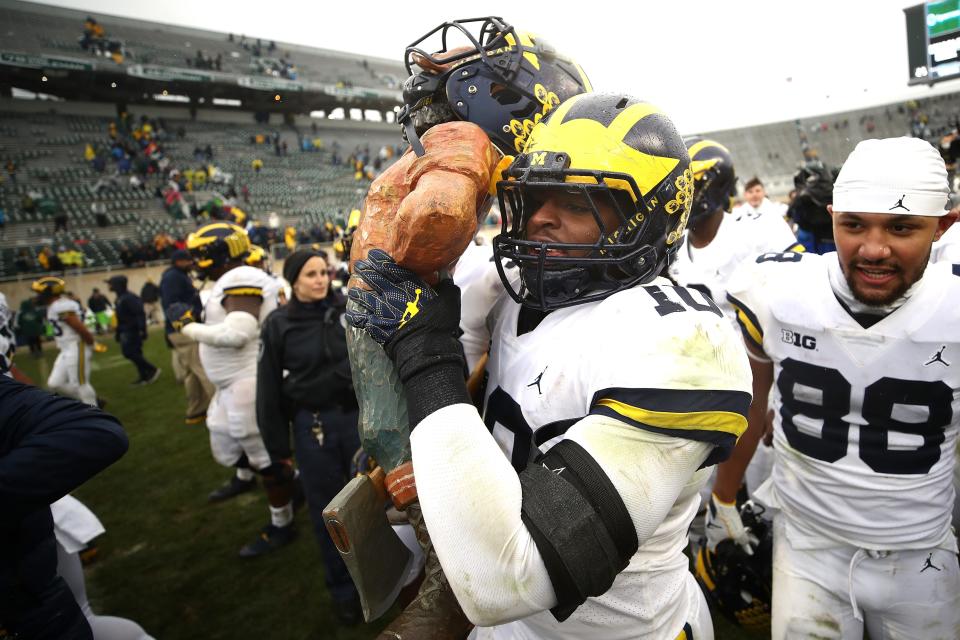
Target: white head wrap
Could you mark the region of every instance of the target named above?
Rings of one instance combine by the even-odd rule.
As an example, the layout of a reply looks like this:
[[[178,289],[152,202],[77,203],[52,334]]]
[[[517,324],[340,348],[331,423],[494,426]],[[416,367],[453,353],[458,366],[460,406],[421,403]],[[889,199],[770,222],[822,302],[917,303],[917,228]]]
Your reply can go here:
[[[833,210],[850,213],[886,213],[898,215],[943,216],[948,212],[949,186],[944,162],[938,151],[928,143],[917,138],[902,137],[898,138],[864,140],[859,143],[844,164],[834,185],[833,198]]]

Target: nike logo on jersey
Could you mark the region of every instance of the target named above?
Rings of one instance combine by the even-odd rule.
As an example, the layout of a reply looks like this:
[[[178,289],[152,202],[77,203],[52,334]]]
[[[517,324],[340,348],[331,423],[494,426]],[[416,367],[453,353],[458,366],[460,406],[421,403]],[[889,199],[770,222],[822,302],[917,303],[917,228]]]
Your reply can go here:
[[[899,208],[906,211],[910,211],[910,209],[903,205],[903,201],[906,195],[902,195],[900,199],[898,200],[896,204],[889,209],[891,211]]]
[[[920,572],[922,573],[928,569],[933,569],[937,571],[942,571],[942,569],[932,564],[932,551],[928,556],[923,567]]]
[[[943,353],[947,347],[947,345],[942,345],[940,349],[926,362],[925,362],[923,366],[928,366],[933,364],[938,363],[944,366],[948,367],[952,364],[943,358]]]
[[[540,385],[541,379],[545,372],[548,367],[544,367],[546,368],[537,376],[535,380],[527,385],[528,388],[534,386],[536,386],[538,390],[538,394],[542,396],[542,391]]]
[[[708,521],[706,525],[706,528],[712,528],[721,529],[724,528],[720,525],[715,524],[713,521]]]

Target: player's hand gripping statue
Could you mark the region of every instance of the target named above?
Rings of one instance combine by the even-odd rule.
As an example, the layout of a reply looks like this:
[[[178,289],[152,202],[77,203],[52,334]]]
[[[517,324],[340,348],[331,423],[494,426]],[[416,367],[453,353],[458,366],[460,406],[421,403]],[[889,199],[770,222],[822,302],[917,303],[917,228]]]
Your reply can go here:
[[[387,637],[464,638],[472,627],[461,612],[443,576],[421,518],[410,460],[409,425],[415,425],[393,363],[377,341],[389,342],[394,321],[399,335],[410,335],[402,344],[433,343],[442,334],[423,326],[415,313],[404,322],[406,309],[393,306],[401,301],[423,309],[442,305],[448,310],[443,321],[452,323],[449,341],[455,342],[459,306],[454,314],[451,304],[460,297],[453,284],[437,284],[436,299],[427,283],[439,283],[443,271],[463,253],[491,202],[490,186],[495,180],[499,168],[509,165],[509,156],[520,151],[532,127],[563,100],[592,89],[580,66],[530,35],[519,32],[501,19],[492,17],[443,23],[406,48],[405,61],[410,77],[404,85],[404,107],[397,118],[412,148],[373,183],[366,197],[361,221],[352,239],[351,263],[356,269],[347,313],[353,322],[364,323],[373,338],[357,327],[347,333],[355,388],[360,405],[360,431],[364,448],[386,472],[386,487],[395,506],[406,511],[427,556],[426,575],[418,597],[384,633]],[[421,365],[413,347],[407,351],[398,339],[390,350],[402,378]],[[364,288],[394,292],[391,304],[378,304],[362,294]],[[400,283],[414,283],[420,284],[420,300]],[[365,259],[365,276],[361,277],[358,261]],[[396,264],[411,271],[399,277]],[[364,611],[369,620],[372,608],[364,603]],[[463,376],[462,355],[456,375]]]
[[[424,417],[437,408],[458,402],[469,402],[465,384],[465,362],[458,338],[460,315],[460,290],[450,279],[441,280],[435,291],[414,273],[397,265],[389,255],[378,249],[370,251],[366,260],[360,260],[354,265],[355,273],[372,291],[366,291],[356,288],[350,290],[350,299],[358,303],[346,315],[351,325],[366,332],[382,345],[393,362],[406,393],[410,427],[414,426]],[[452,382],[452,386],[435,384],[440,380]]]

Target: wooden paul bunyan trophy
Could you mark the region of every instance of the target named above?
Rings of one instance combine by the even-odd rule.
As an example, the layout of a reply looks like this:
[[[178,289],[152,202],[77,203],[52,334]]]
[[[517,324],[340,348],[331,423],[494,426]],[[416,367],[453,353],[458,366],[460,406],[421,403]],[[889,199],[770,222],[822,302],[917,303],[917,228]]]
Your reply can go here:
[[[444,23],[407,48],[407,68],[411,75],[404,87],[405,106],[397,117],[412,148],[373,182],[366,197],[362,217],[352,240],[350,267],[374,248],[380,248],[433,285],[460,256],[476,233],[478,220],[488,209],[497,177],[520,149],[533,126],[563,99],[592,89],[579,66],[495,17]],[[366,504],[376,503],[376,495],[388,496],[397,508],[406,512],[426,555],[426,576],[417,597],[380,637],[443,640],[466,637],[472,626],[463,614],[442,572],[419,509],[410,452],[406,401],[392,362],[381,347],[363,331],[348,327],[347,334],[354,384],[360,405],[360,433],[363,447],[383,468],[362,480],[355,480],[328,507],[324,519],[353,576],[368,620],[389,607],[387,600],[396,595],[397,587],[382,589],[384,575],[388,583],[396,579],[400,563],[379,553],[350,546],[367,531],[383,528],[383,513],[360,517],[350,513],[349,497],[366,494]],[[421,45],[434,36],[443,42],[438,54],[427,54]],[[465,35],[471,46],[448,48],[448,35]],[[353,277],[349,286],[364,286]]]

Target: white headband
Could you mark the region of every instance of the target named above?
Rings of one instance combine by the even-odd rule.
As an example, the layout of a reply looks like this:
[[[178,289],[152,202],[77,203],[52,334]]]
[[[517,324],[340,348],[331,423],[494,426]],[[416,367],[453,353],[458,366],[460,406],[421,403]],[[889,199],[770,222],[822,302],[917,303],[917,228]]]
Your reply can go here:
[[[835,183],[833,193],[833,210],[850,213],[887,213],[896,215],[941,216],[947,214],[950,191],[944,161],[935,148],[925,141],[915,138],[902,137],[898,138],[864,140],[859,143],[844,164]]]

